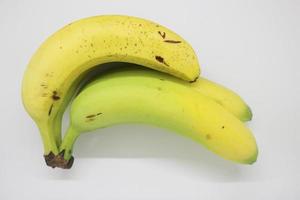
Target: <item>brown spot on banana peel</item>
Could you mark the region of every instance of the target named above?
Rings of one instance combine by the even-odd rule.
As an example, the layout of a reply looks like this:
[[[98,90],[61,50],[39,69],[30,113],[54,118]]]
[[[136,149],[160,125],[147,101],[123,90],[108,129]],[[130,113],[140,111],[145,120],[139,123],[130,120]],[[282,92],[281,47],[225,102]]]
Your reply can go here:
[[[166,36],[166,33],[164,32],[158,31],[159,34],[164,40]]]
[[[181,41],[169,40],[164,40],[164,42],[176,44],[177,43],[181,43]]]
[[[165,61],[163,57],[159,56],[155,56],[155,58],[158,62],[162,63],[167,66],[169,66]]]
[[[94,118],[96,115],[93,114],[91,115],[86,116],[86,118]]]
[[[43,82],[40,86],[46,89],[49,87],[45,84]]]
[[[207,140],[210,140],[211,139],[211,135],[209,134],[207,134],[206,137]]]
[[[55,101],[59,100],[60,98],[61,97],[57,95],[57,91],[53,91],[51,98]]]
[[[48,112],[48,116],[50,116],[53,108],[53,102],[50,107]]]
[[[103,113],[100,112],[96,114],[87,115],[86,118],[91,119],[89,118],[93,118]]]

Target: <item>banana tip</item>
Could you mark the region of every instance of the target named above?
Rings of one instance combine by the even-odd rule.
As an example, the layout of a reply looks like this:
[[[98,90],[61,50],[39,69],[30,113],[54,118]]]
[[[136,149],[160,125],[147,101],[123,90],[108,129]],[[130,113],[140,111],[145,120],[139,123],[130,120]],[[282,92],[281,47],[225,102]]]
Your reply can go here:
[[[255,150],[257,151],[253,154],[254,155],[250,157],[246,160],[243,162],[246,164],[252,165],[253,164],[257,161],[258,154],[258,150]]]

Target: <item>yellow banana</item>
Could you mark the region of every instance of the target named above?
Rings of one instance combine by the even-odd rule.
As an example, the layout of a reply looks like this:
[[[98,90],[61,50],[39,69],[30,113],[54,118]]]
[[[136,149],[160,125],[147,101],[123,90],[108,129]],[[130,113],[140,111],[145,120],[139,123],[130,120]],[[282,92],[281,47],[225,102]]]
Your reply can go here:
[[[227,110],[233,114],[242,121],[250,121],[252,118],[252,112],[250,108],[240,96],[231,90],[221,85],[206,79],[202,77],[198,77],[200,78],[196,81],[192,83],[185,83],[188,84],[201,93],[213,99]]]
[[[119,61],[133,63],[168,73],[188,81],[194,81],[198,76],[200,71],[196,55],[190,45],[182,38],[173,32],[166,28],[150,21],[134,17],[113,15],[111,16],[99,16],[83,19],[72,23],[66,26],[55,33],[44,42],[34,54],[25,72],[22,85],[22,93],[23,103],[27,111],[36,123],[39,128],[44,144],[44,152],[46,156],[46,162],[49,163],[54,156],[59,154],[58,147],[60,143],[60,119],[65,108],[80,82],[90,70],[94,69],[99,64]]]
[[[249,129],[243,123],[217,103],[210,98],[185,85],[180,81],[167,75],[151,70],[117,70],[103,75],[86,86],[73,101],[71,106],[70,121],[70,125],[64,138],[60,149],[64,154],[64,159],[65,163],[69,163],[74,143],[77,138],[81,133],[117,124],[130,123],[145,123],[171,130],[188,137],[202,144],[208,149],[220,156],[226,159],[245,164],[251,164],[256,161],[258,151],[254,137]],[[55,165],[58,167],[66,168],[67,166]],[[67,168],[71,167],[70,163]]]

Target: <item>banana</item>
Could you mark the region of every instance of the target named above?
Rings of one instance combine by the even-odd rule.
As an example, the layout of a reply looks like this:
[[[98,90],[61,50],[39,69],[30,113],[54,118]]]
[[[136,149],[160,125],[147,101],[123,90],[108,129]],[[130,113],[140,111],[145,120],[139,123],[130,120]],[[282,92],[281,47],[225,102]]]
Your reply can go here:
[[[88,84],[78,95],[71,104],[70,124],[60,147],[61,152],[64,152],[64,158],[66,163],[71,157],[73,146],[78,136],[82,133],[117,124],[130,123],[134,123],[149,124],[174,131],[175,132],[188,137],[200,143],[213,152],[225,159],[239,163],[250,164],[255,163],[258,152],[255,139],[250,130],[239,120],[232,114],[226,110],[219,104],[210,98],[185,85],[173,78],[169,78],[169,75],[160,73],[152,70],[130,70],[128,71],[118,71],[105,74]]]
[[[109,15],[105,16],[97,16],[83,19],[69,24],[55,33],[44,42],[35,53],[31,59],[25,72],[22,84],[22,97],[24,106],[26,110],[33,119],[39,128],[44,145],[44,153],[47,164],[57,155],[60,153],[58,147],[61,142],[60,126],[62,115],[68,103],[75,92],[80,82],[90,70],[95,69],[95,66],[103,63],[116,62],[116,61],[133,63],[137,64],[171,74],[184,80],[193,81],[199,76],[200,70],[195,53],[189,44],[182,38],[170,30],[160,25],[150,21],[134,17],[114,15]]]
[[[252,113],[250,108],[240,96],[233,91],[219,84],[200,76],[198,79],[191,83],[182,80],[171,76],[165,76],[164,78],[170,81],[176,82],[191,88],[204,95],[212,99],[234,115],[239,119],[244,122],[252,120]],[[111,78],[113,77],[117,78],[121,76],[129,75],[139,73],[143,76],[143,72],[149,70],[137,65],[126,63],[110,63],[102,67],[110,69],[106,73],[112,73],[108,76]],[[156,73],[158,78],[160,78],[161,73]]]
[[[237,117],[239,119],[244,122],[249,121],[252,119],[252,112],[250,108],[240,96],[231,90],[221,85],[201,77],[194,82],[192,83],[182,83],[184,84],[188,84],[193,88],[204,95],[205,95],[213,99],[227,110]]]

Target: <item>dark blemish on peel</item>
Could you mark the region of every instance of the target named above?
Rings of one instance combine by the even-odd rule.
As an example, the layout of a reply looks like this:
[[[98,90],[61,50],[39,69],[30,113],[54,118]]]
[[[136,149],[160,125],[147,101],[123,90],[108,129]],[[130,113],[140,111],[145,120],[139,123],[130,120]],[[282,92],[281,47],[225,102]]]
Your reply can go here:
[[[62,50],[64,48],[61,46],[58,48]]]
[[[167,33],[158,31],[159,34],[164,40],[166,36],[166,34]]]
[[[157,90],[161,91],[163,89],[161,87],[157,87]]]
[[[49,87],[45,84],[41,84],[40,86],[46,89]]]
[[[53,76],[53,72],[49,73],[46,73],[46,77],[52,77]]]
[[[90,122],[95,120],[95,118],[90,118],[86,120],[86,122]]]
[[[181,41],[169,40],[164,40],[164,42],[176,44],[177,43],[181,43]]]
[[[139,27],[143,26],[141,25],[143,24],[139,24]]]
[[[90,45],[92,48],[94,46],[92,42]]]
[[[164,62],[164,58],[160,56],[155,56],[156,60],[162,63]]]
[[[222,129],[226,128],[224,127],[226,126],[222,126]]]
[[[155,58],[158,62],[162,63],[167,66],[169,66],[165,61],[163,57],[159,56],[155,56]]]
[[[97,116],[101,115],[103,113],[100,112],[96,114],[87,115],[86,118],[88,119],[95,118]]]
[[[193,83],[196,82],[199,77],[196,77],[193,81],[189,81],[189,83]]]
[[[58,94],[57,91],[53,91],[51,98],[55,101],[59,100],[61,98],[56,94]]]
[[[207,134],[206,137],[207,140],[210,140],[211,139],[211,135],[209,134]]]
[[[159,80],[164,81],[166,80],[162,78],[158,78],[160,79]]]
[[[52,111],[53,105],[52,103],[51,105],[48,112],[48,116],[50,116]]]

